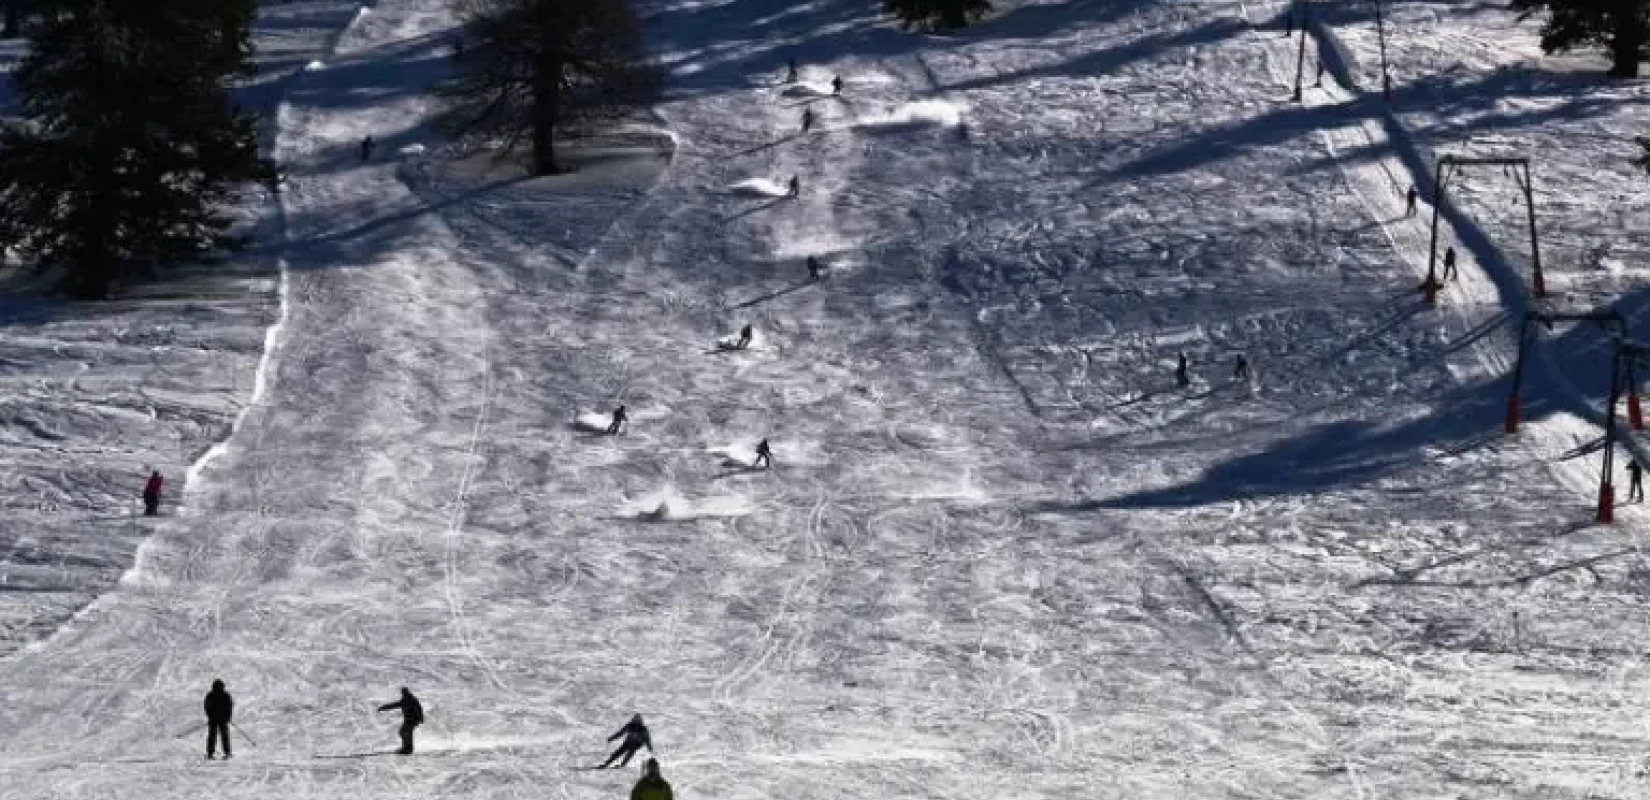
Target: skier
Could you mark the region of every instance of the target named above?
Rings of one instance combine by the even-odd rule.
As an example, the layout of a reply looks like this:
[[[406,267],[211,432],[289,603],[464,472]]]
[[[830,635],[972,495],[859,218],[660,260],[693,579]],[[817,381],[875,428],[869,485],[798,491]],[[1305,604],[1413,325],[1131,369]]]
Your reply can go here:
[[[399,731],[401,746],[397,753],[401,755],[411,755],[414,751],[414,730],[425,721],[421,704],[408,688],[402,686],[400,700],[380,706],[377,710],[382,711],[400,709],[404,718]]]
[[[1285,14],[1285,38],[1292,36],[1294,31],[1294,12],[1292,8]]]
[[[801,129],[803,133],[809,132],[812,126],[814,117],[811,108],[805,108],[801,120]]]
[[[771,449],[767,439],[763,438],[757,445],[755,449],[756,455],[753,464],[753,468],[760,467],[772,468]]]
[[[788,185],[788,196],[794,198],[799,196],[800,192],[800,185],[799,176],[793,175],[790,179]]]
[[[626,409],[624,405],[620,405],[612,414],[612,420],[605,432],[610,435],[615,435],[619,433],[621,428],[627,421]]]
[[[806,261],[810,279],[816,281],[821,279],[823,275],[823,269],[817,257],[810,255]]]
[[[1417,209],[1418,193],[1417,187],[1412,184],[1409,188],[1406,197],[1406,205],[1405,218],[1412,217],[1416,214]]]
[[[365,163],[370,160],[375,144],[373,137],[369,134],[360,142],[360,154],[361,162]]]
[[[1314,88],[1321,88],[1323,83],[1323,78],[1325,70],[1325,66],[1320,59],[1317,66]]]
[[[154,470],[147,481],[142,495],[145,508],[145,516],[153,517],[158,515],[159,508],[164,480],[159,470]]]
[[[1449,246],[1446,250],[1444,257],[1444,266],[1442,279],[1446,281],[1451,280],[1457,280],[1458,276],[1456,266],[1456,252],[1453,246]]]
[[[788,60],[788,69],[786,79],[786,83],[795,83],[798,79],[798,65],[794,58]]]
[[[840,76],[835,76],[832,81],[833,93],[834,96],[840,96],[842,92],[843,82]]]
[[[634,786],[630,795],[630,800],[673,800],[673,794],[670,785],[662,777],[657,759],[650,758],[643,764],[643,775]]]
[[[1187,356],[1182,352],[1178,356],[1177,366],[1175,374],[1177,384],[1180,388],[1184,388],[1188,387],[1190,383],[1189,376],[1189,366]]]
[[[621,767],[626,766],[633,755],[645,746],[649,752],[653,752],[649,733],[640,714],[637,714],[617,732],[606,740],[610,742],[623,737],[621,744],[598,769],[603,769],[618,761]]]
[[[1643,467],[1634,459],[1629,461],[1627,468],[1629,473],[1630,482],[1628,502],[1643,502],[1644,494],[1642,481],[1643,477]]]
[[[1250,379],[1250,370],[1248,361],[1245,355],[1240,353],[1236,357],[1233,381],[1243,381]]]
[[[210,691],[204,697],[204,709],[207,720],[207,757],[210,761],[215,758],[216,744],[221,738],[224,760],[232,758],[230,732],[233,710],[233,698],[225,689],[224,681],[214,680]]]
[[[747,324],[742,327],[734,347],[741,350],[748,348],[753,338],[753,328],[751,324]]]

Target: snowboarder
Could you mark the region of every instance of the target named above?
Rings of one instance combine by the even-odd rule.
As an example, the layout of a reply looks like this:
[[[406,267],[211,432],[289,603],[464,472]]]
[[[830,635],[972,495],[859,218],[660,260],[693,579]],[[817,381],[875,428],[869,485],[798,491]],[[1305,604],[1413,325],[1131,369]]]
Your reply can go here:
[[[617,732],[606,740],[610,742],[623,737],[621,744],[598,769],[603,769],[618,761],[620,767],[626,766],[633,755],[645,746],[649,752],[653,752],[649,733],[640,714],[637,714]]]
[[[755,458],[753,462],[753,468],[759,467],[772,468],[771,449],[768,440],[764,438],[757,445],[755,449]]]
[[[823,269],[817,257],[811,255],[807,257],[806,263],[810,279],[816,281],[821,279],[823,275]]]
[[[802,115],[801,124],[801,129],[803,133],[809,132],[812,126],[814,117],[811,108],[805,108]]]
[[[1457,256],[1454,247],[1450,246],[1446,250],[1444,257],[1444,266],[1442,279],[1446,281],[1458,279],[1458,275],[1456,265]]]
[[[424,722],[423,710],[420,702],[406,687],[402,687],[400,700],[380,706],[377,710],[382,711],[399,709],[404,717],[399,731],[401,746],[397,753],[401,755],[411,755],[414,751],[414,729]]]
[[[800,192],[800,185],[799,176],[793,175],[790,179],[788,185],[788,196],[794,198],[799,196]]]
[[[159,470],[154,470],[145,485],[142,496],[145,508],[145,516],[153,517],[158,515],[159,508],[164,480]]]
[[[1250,368],[1246,355],[1240,353],[1236,356],[1233,381],[1244,381],[1250,379]]]
[[[620,405],[612,414],[612,420],[605,432],[609,435],[615,435],[620,433],[621,428],[627,421],[626,409],[624,405]]]
[[[735,349],[742,350],[748,348],[752,341],[753,337],[753,327],[749,324],[745,324],[741,329],[737,340],[734,345]]]
[[[232,758],[230,732],[233,710],[233,698],[226,690],[224,682],[220,679],[213,682],[211,689],[204,697],[204,709],[207,720],[207,757],[210,761],[215,758],[216,745],[221,738],[224,760]]]
[[[1415,216],[1417,210],[1418,192],[1417,187],[1412,184],[1409,188],[1406,197],[1406,206],[1405,217],[1407,218]]]
[[[833,93],[834,96],[840,96],[842,92],[843,82],[840,76],[834,76],[832,81]]]
[[[1643,467],[1634,459],[1629,461],[1627,468],[1630,480],[1628,502],[1643,502],[1644,498],[1643,483]]]
[[[374,139],[370,134],[362,139],[360,146],[360,156],[362,164],[368,162],[371,158],[375,143]]]
[[[1184,388],[1188,387],[1190,383],[1189,374],[1189,364],[1186,356],[1183,352],[1178,355],[1177,366],[1175,374],[1177,384],[1180,388]]]
[[[650,758],[644,763],[642,777],[634,786],[630,795],[630,800],[673,800],[673,793],[671,787],[662,777],[657,759]]]
[[[786,83],[795,83],[798,79],[798,65],[794,58],[788,60],[788,69],[786,79]]]

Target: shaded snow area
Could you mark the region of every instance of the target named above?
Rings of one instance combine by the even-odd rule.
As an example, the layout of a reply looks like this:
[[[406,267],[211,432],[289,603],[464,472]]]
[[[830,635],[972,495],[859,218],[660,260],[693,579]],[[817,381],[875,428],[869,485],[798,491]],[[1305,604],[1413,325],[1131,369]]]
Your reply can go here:
[[[1397,115],[1383,112],[1370,23],[1349,11],[1317,20],[1327,74],[1290,103],[1297,45],[1280,31],[1281,4],[1020,2],[975,29],[946,38],[900,33],[858,0],[642,0],[652,40],[671,77],[656,120],[567,151],[576,173],[548,178],[438,140],[429,126],[454,27],[448,0],[381,0],[370,11],[297,3],[263,27],[334,31],[288,46],[273,144],[289,175],[264,248],[287,265],[280,313],[263,290],[181,304],[43,308],[0,328],[8,515],[0,531],[19,540],[55,530],[29,579],[80,597],[9,640],[36,644],[0,661],[0,797],[480,798],[621,796],[634,774],[596,771],[607,735],[634,712],[647,717],[666,775],[684,798],[846,798],[1644,798],[1648,576],[1637,507],[1591,525],[1606,339],[1584,324],[1545,331],[1526,372],[1526,425],[1512,438],[1499,430],[1532,254],[1511,177],[1491,168],[1465,178],[1440,227],[1462,270],[1430,310],[1413,291],[1427,271],[1429,205],[1406,217],[1403,191],[1427,181],[1437,152],[1530,154],[1554,309],[1612,304],[1642,329],[1644,180],[1625,164],[1642,117],[1634,86],[1604,83],[1577,60],[1539,60],[1505,12],[1467,3],[1390,3]],[[149,530],[129,519],[139,465],[187,465],[250,405],[232,436],[191,483],[183,510]],[[200,761],[199,694],[218,676],[236,693],[242,739],[228,765]],[[405,684],[426,702],[419,756],[390,758],[395,722],[373,710]],[[130,565],[126,578],[53,636],[45,630]],[[261,393],[253,366],[276,319]],[[48,592],[0,591],[0,603],[38,603]],[[370,133],[381,145],[364,164],[355,145]],[[621,403],[629,424],[605,433]]]

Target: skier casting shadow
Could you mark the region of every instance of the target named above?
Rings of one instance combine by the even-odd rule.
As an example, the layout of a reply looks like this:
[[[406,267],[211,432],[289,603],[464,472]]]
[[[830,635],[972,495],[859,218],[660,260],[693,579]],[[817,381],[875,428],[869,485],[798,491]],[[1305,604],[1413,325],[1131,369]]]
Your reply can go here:
[[[611,424],[606,428],[605,433],[609,435],[616,435],[620,433],[622,428],[626,423],[628,418],[626,412],[626,407],[621,405],[613,412]]]
[[[641,715],[637,714],[617,732],[606,740],[610,742],[623,737],[621,744],[598,769],[605,769],[617,761],[620,767],[626,766],[630,760],[641,748],[646,747],[651,754],[653,750],[648,730],[644,723]]]
[[[403,721],[399,731],[401,746],[397,753],[401,755],[411,755],[414,751],[414,730],[423,723],[424,717],[421,704],[408,688],[402,686],[400,700],[380,706],[377,710],[382,711],[400,709],[403,716]]]

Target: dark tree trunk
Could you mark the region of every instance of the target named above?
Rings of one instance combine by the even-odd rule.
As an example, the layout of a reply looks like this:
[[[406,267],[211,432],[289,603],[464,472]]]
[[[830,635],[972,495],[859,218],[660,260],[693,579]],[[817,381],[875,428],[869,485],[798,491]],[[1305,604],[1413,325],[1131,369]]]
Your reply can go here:
[[[1638,12],[1637,2],[1620,2],[1615,19],[1615,30],[1610,45],[1612,65],[1608,73],[1609,77],[1628,78],[1637,78],[1639,71],[1639,62],[1645,41],[1645,30]]]

